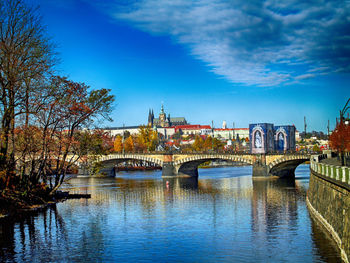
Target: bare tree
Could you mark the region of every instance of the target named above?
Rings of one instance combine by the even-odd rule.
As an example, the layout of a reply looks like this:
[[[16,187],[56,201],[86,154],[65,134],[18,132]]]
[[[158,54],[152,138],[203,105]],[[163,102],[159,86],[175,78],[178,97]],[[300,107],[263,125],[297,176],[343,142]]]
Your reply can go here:
[[[32,100],[38,92],[38,86],[36,84],[48,74],[52,68],[55,61],[52,45],[47,37],[36,9],[29,7],[21,0],[0,0],[0,110],[1,132],[0,159],[0,170],[5,171],[8,186],[10,178],[15,172],[15,130],[17,118],[21,115],[26,114],[26,123],[28,126],[29,114],[35,104]]]

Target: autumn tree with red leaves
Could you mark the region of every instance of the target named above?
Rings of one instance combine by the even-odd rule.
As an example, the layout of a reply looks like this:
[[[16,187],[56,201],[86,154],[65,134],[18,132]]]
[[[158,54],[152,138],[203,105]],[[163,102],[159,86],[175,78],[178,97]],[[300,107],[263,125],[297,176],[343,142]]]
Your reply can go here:
[[[338,122],[336,127],[332,133],[329,138],[330,145],[332,149],[337,151],[340,154],[342,166],[343,165],[345,164],[345,159],[344,161],[346,151],[350,151],[350,125],[346,124],[342,119],[340,122]]]

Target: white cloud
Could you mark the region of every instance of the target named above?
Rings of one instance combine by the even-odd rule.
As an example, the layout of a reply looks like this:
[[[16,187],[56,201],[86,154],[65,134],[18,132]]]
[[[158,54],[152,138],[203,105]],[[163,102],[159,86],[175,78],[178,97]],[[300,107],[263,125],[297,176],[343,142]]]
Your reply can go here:
[[[350,5],[341,1],[296,1],[292,0],[280,1],[249,1],[199,0],[195,1],[181,0],[144,0],[131,3],[116,1],[109,9],[113,18],[126,21],[138,28],[152,34],[168,35],[179,43],[190,47],[192,55],[206,63],[210,70],[232,82],[246,85],[273,86],[311,77],[329,72],[348,71],[350,62],[350,27],[349,23],[350,11]],[[303,74],[310,71],[314,74]]]

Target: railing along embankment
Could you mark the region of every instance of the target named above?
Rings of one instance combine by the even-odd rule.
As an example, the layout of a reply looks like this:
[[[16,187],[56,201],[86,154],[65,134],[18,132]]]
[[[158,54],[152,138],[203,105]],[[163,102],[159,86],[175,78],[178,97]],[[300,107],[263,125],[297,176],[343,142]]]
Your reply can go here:
[[[330,233],[337,244],[340,250],[342,258],[345,262],[349,262],[350,256],[350,167],[334,165],[321,162],[322,160],[327,159],[327,155],[317,155],[310,158],[310,179],[307,199],[306,201],[312,216],[323,225],[326,230]]]

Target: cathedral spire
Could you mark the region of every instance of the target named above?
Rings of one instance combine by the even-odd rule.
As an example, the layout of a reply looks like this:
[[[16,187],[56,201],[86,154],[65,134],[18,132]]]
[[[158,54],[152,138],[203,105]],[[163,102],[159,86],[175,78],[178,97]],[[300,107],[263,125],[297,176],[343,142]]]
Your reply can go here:
[[[148,126],[153,126],[153,121],[154,117],[153,114],[153,110],[149,109],[148,122]]]

